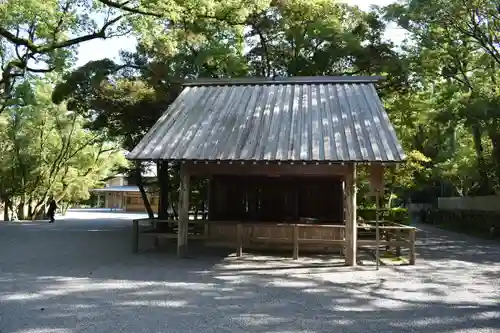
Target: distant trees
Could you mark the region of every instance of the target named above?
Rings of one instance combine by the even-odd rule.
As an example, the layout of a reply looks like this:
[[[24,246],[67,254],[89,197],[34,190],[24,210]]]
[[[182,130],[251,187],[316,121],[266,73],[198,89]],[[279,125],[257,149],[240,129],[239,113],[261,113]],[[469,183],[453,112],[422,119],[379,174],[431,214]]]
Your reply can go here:
[[[151,0],[135,1],[98,0],[90,1],[63,1],[8,0],[0,4],[0,17],[4,23],[0,30],[0,60],[2,67],[0,107],[2,134],[8,143],[0,143],[0,151],[15,159],[0,162],[0,171],[6,179],[0,183],[2,200],[16,197],[18,202],[29,202],[30,192],[43,199],[45,195],[32,189],[40,187],[63,192],[54,180],[76,159],[65,153],[52,161],[47,157],[46,167],[30,169],[39,163],[35,155],[58,156],[50,144],[39,145],[39,132],[25,129],[31,125],[53,134],[63,152],[74,120],[75,132],[81,133],[81,141],[70,139],[71,145],[89,141],[88,147],[98,159],[117,145],[130,151],[181,91],[181,80],[203,77],[322,75],[381,75],[387,78],[378,88],[392,122],[410,159],[405,166],[387,173],[386,183],[392,196],[420,198],[424,200],[443,194],[450,195],[489,194],[500,189],[500,97],[498,87],[500,76],[499,21],[498,0],[412,0],[365,12],[344,3],[327,0],[270,1],[266,0],[191,0],[180,2]],[[120,64],[104,58],[69,71],[74,62],[76,45],[89,39],[104,38],[130,33],[139,41],[135,52],[123,54]],[[395,23],[408,33],[408,40],[396,46],[383,35],[389,23]],[[176,200],[177,165],[163,167],[171,199]],[[36,182],[27,177],[38,170],[45,170]],[[138,176],[142,164],[131,165],[130,172]],[[38,103],[51,94],[53,103],[47,99],[43,108]],[[85,171],[88,159],[77,159]],[[28,143],[34,147],[26,151],[18,148]],[[67,175],[73,176],[75,171],[70,166]],[[41,125],[42,113],[48,119]],[[199,193],[205,190],[200,182]],[[165,208],[173,203],[163,202]],[[14,110],[22,116],[13,116]]]
[[[64,104],[58,106],[51,102],[51,83],[43,80],[34,80],[17,86],[11,104],[0,116],[0,189],[0,198],[4,208],[4,219],[13,214],[19,219],[40,217],[45,211],[45,205],[51,196],[60,203],[74,203],[87,198],[89,194],[88,189],[96,185],[108,175],[111,170],[126,163],[118,145],[107,141],[104,135],[88,131],[84,128],[85,122],[81,115],[67,110]]]
[[[449,194],[492,194],[500,188],[500,92],[498,88],[500,77],[500,46],[500,14],[498,1],[490,0],[440,0],[436,1],[422,0],[412,0],[405,5],[395,4],[386,8],[386,16],[407,30],[411,39],[403,45],[404,52],[410,60],[411,70],[418,82],[411,97],[412,101],[405,110],[418,114],[417,118],[426,123],[415,123],[417,130],[413,136],[416,147],[432,159],[433,179],[450,188]]]

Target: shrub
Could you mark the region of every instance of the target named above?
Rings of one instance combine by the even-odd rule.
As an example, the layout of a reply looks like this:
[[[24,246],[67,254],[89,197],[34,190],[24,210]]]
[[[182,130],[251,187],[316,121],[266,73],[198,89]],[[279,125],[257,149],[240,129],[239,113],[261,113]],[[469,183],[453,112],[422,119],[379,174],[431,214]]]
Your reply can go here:
[[[407,208],[393,208],[391,209],[380,209],[379,212],[380,219],[393,222],[407,225],[410,224],[410,220]],[[376,209],[358,209],[357,212],[358,216],[366,220],[376,220]]]
[[[500,212],[492,212],[468,210],[442,210],[436,209],[428,211],[426,217],[422,220],[426,223],[437,225],[466,233],[490,235],[494,237],[500,237]]]

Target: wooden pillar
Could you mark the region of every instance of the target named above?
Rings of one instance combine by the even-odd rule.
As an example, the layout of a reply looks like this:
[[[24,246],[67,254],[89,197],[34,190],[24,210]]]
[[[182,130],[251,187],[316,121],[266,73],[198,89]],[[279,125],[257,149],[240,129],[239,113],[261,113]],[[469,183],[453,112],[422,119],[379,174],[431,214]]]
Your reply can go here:
[[[204,221],[205,219],[204,228],[204,234],[207,238],[210,232],[210,227],[208,223],[207,224],[207,220],[210,220],[211,216],[210,214],[211,208],[211,206],[210,201],[212,196],[211,193],[211,180],[207,178],[206,197],[206,205],[204,205],[204,209],[202,213],[203,219]],[[207,213],[204,211],[207,210]]]
[[[348,167],[348,172],[345,177],[345,195],[346,199],[345,208],[345,225],[346,247],[346,264],[349,266],[356,266],[357,262],[357,224],[356,209],[357,205],[356,198],[356,165],[351,163]]]
[[[396,230],[396,240],[399,242],[403,240],[403,238],[401,236],[401,230]],[[395,255],[398,257],[402,256],[401,255],[401,246],[396,246]]]
[[[169,184],[168,161],[157,161],[157,180],[159,191],[158,202],[157,204],[158,220],[169,220],[170,217],[168,212],[169,204],[169,191],[170,187]],[[168,223],[154,223],[154,227],[156,231],[161,232],[173,232],[173,226]],[[154,204],[151,200],[153,212],[155,210],[153,206]]]
[[[416,248],[415,244],[416,240],[416,229],[414,228],[410,230],[409,238],[410,242],[409,261],[410,266],[411,265],[415,265],[416,259]]]
[[[299,256],[299,228],[297,224],[294,224],[293,227],[293,233],[292,231],[293,237],[293,259],[297,260]]]
[[[378,188],[375,190],[376,200],[376,260],[376,269],[379,270],[380,258],[380,231],[379,227],[380,213],[380,192]]]
[[[237,243],[236,256],[241,258],[242,254],[243,233],[243,225],[240,223],[238,223],[237,226]]]
[[[178,212],[179,216],[177,250],[178,257],[183,258],[187,256],[188,225],[189,219],[190,188],[190,175],[186,171],[183,165],[181,165],[180,174],[180,181],[179,204]]]
[[[212,201],[213,197],[212,190],[212,179],[210,176],[207,180],[207,196],[206,200],[207,202],[207,206],[206,208],[208,212],[206,218],[208,220],[212,220],[212,215],[213,205]]]
[[[383,195],[384,191],[384,167],[380,164],[376,163],[370,165],[370,182],[371,194],[375,195],[376,205],[376,222],[375,226],[376,236],[376,266],[377,270],[379,269],[380,257],[380,230],[379,226],[380,218],[380,199]]]

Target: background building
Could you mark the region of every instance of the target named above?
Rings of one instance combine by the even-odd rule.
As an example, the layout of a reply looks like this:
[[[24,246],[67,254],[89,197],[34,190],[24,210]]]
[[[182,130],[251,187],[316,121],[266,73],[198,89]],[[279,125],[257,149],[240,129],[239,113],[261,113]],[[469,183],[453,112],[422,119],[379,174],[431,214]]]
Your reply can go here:
[[[112,210],[119,210],[133,212],[147,212],[139,189],[134,178],[124,174],[117,174],[107,180],[103,188],[97,188],[89,190],[97,197],[97,207],[104,208],[108,208]],[[145,184],[145,188],[148,194],[150,204],[154,212],[158,213],[159,198],[159,194],[155,185],[157,177],[155,170],[155,164],[148,165],[142,175]]]

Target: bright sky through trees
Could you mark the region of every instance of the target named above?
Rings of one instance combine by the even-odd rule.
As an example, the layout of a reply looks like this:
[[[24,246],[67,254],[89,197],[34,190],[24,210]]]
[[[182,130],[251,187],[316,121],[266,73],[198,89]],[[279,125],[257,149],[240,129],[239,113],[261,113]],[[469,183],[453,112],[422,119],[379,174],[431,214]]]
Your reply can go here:
[[[134,51],[136,43],[133,38],[125,37],[120,37],[103,40],[98,39],[83,43],[79,47],[79,53],[78,60],[76,65],[79,66],[86,64],[88,61],[101,59],[105,58],[118,59],[120,50]],[[353,5],[357,5],[364,10],[368,10],[372,5],[385,6],[391,3],[395,2],[395,0],[343,0],[343,1]],[[404,31],[390,24],[385,36],[398,44],[404,39]]]

